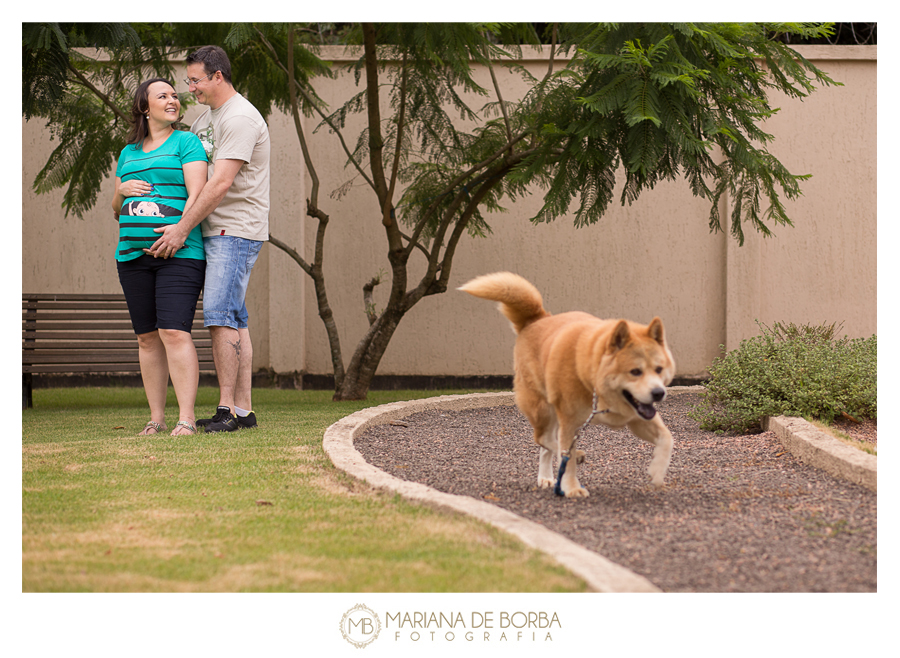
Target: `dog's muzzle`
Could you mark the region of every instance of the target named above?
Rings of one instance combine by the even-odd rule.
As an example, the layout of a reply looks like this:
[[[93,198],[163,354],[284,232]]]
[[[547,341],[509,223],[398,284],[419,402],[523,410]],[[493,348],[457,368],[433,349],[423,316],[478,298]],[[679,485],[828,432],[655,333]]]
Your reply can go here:
[[[639,401],[627,390],[623,390],[623,395],[628,402],[634,407],[640,417],[646,420],[652,419],[656,414],[656,410],[654,403],[662,401],[666,396],[666,390],[662,387],[656,387],[651,391],[651,395],[653,402],[649,403],[643,403]]]

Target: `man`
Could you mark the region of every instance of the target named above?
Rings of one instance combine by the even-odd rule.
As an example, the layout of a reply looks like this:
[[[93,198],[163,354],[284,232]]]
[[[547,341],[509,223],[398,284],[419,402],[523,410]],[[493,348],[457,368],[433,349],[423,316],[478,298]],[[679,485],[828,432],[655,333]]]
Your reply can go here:
[[[258,425],[251,404],[252,347],[247,324],[248,316],[245,299],[250,273],[263,243],[268,237],[270,141],[266,124],[260,113],[233,88],[231,81],[231,67],[227,55],[218,46],[203,46],[187,57],[187,83],[198,102],[208,107],[192,125],[191,130],[201,138],[209,158],[208,181],[194,205],[184,213],[178,224],[156,229],[163,234],[147,252],[156,257],[169,258],[182,247],[191,229],[202,221],[202,232],[207,265],[204,293],[204,325],[210,329],[220,394],[219,403],[214,417],[196,421],[209,432],[232,431]]]

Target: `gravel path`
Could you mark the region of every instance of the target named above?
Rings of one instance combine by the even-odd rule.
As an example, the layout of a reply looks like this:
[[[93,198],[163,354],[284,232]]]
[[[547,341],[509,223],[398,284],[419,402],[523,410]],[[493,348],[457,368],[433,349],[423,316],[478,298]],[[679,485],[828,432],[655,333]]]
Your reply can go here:
[[[566,500],[536,486],[538,452],[529,424],[514,406],[462,411],[429,411],[405,418],[402,424],[372,427],[354,441],[356,448],[369,463],[401,479],[418,482],[444,492],[483,499],[542,525],[642,575],[667,592],[876,592],[876,494],[805,465],[785,451],[773,433],[736,436],[703,432],[687,414],[698,400],[695,392],[676,393],[657,407],[675,437],[675,449],[664,490],[650,490],[646,473],[652,447],[624,431],[591,425],[577,443],[588,455],[578,477],[591,494],[587,499]]]

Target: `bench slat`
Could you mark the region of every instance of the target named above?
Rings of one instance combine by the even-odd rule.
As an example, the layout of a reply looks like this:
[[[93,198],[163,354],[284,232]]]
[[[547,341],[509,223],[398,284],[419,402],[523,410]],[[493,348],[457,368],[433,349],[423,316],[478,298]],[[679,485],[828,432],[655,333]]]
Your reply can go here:
[[[123,310],[127,311],[127,305],[125,301],[97,302],[68,302],[64,301],[60,302],[52,301],[54,302],[25,301],[23,304],[23,310],[30,312],[41,310],[102,310]]]
[[[83,310],[104,312],[109,311],[128,311],[126,301],[116,301],[102,304],[95,302],[23,302],[23,311],[32,315],[39,311]],[[197,311],[202,312],[202,302],[197,304]]]
[[[74,293],[22,293],[23,302],[40,301],[77,301],[106,302],[125,301],[125,295],[122,293],[106,294]],[[203,297],[201,292],[200,301],[202,302]]]
[[[95,364],[87,365],[23,365],[23,374],[53,374],[76,373],[107,373],[140,372],[140,363],[132,364],[112,364],[107,367]]]
[[[62,322],[42,321],[37,328],[34,323],[30,322],[23,322],[23,330],[29,331],[39,329],[45,329],[50,331],[83,330],[87,330],[98,331],[102,330],[109,331],[118,331],[133,330],[132,326],[130,322],[110,322],[102,324],[94,322]]]
[[[55,365],[23,365],[23,374],[53,374],[76,373],[109,373],[140,372],[140,363],[132,364],[111,364],[107,367],[95,364],[87,365],[67,365],[63,366]],[[213,362],[200,362],[199,367],[199,372],[215,372],[215,368]]]
[[[107,331],[102,327],[92,327],[92,331],[79,332],[75,331],[70,332],[66,331],[23,330],[22,339],[30,341],[50,342],[55,340],[104,341],[125,341],[132,342],[137,341],[130,324],[126,331]],[[192,336],[196,342],[200,340],[208,340],[210,336],[208,328],[198,327],[195,323],[192,327]]]
[[[133,333],[133,328],[130,322],[110,322],[103,324],[84,322],[59,322],[43,321],[37,327],[31,322],[23,322],[23,330],[28,331],[38,331],[40,336],[43,329],[50,331],[84,330],[99,331],[128,331]],[[195,320],[192,326],[192,332],[204,329],[202,321]]]
[[[23,348],[31,351],[50,350],[89,350],[93,351],[106,350],[118,350],[137,349],[137,341],[132,333],[130,340],[110,340],[102,342],[72,341],[67,342],[57,341],[41,340],[26,344],[23,344]],[[194,344],[197,349],[207,348],[211,348],[212,344],[210,339],[194,339]]]
[[[91,293],[22,293],[23,301],[54,301],[58,300],[91,301],[124,301],[125,297],[123,293],[107,294]]]
[[[23,363],[42,364],[48,364],[52,363],[65,364],[78,363],[82,364],[97,363],[127,363],[138,362],[139,358],[138,349],[128,351],[124,350],[108,351],[101,353],[89,351],[70,351],[66,352],[60,351],[47,353],[42,351],[30,352],[26,355],[23,354]],[[212,359],[212,353],[211,348],[197,350],[199,360],[203,357],[206,361]]]
[[[35,322],[72,320],[83,321],[94,320],[104,322],[112,320],[130,320],[130,315],[127,311],[93,312],[74,313],[56,312],[39,313],[30,315],[23,315],[22,321],[31,323]]]
[[[117,311],[127,311],[128,309],[126,302],[120,301],[106,303],[76,302],[23,302],[23,311],[30,312],[47,310],[51,311],[66,310]],[[199,312],[203,309],[202,302],[198,302],[196,307]]]

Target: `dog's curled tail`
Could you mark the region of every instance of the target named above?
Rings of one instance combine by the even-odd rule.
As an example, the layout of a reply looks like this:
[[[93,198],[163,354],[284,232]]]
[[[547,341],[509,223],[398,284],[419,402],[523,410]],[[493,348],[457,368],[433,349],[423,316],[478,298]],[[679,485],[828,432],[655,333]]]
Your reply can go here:
[[[552,315],[544,309],[541,294],[530,282],[516,274],[508,272],[499,272],[478,277],[457,288],[474,296],[499,302],[499,310],[511,322],[517,334],[531,323]]]

